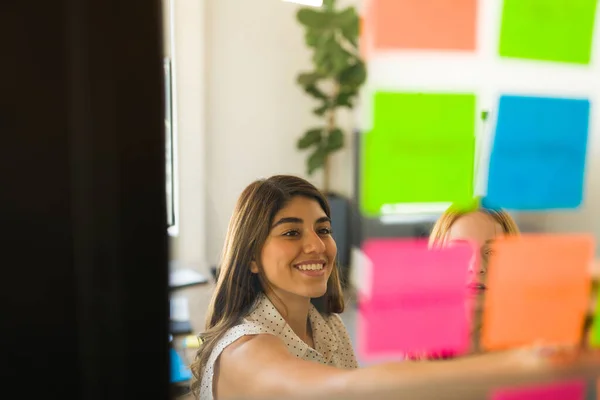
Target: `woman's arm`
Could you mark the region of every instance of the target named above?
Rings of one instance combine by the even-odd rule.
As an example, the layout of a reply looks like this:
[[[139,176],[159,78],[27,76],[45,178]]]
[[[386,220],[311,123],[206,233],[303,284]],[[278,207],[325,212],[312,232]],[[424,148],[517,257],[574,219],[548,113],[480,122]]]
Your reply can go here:
[[[348,370],[340,369],[299,359],[291,355],[281,340],[271,335],[244,336],[224,350],[215,366],[214,382],[216,390],[217,400],[225,400],[235,398],[247,399],[299,395],[305,396],[349,393],[376,388],[397,387],[405,383],[413,384],[433,379],[449,379],[471,373],[479,375],[487,373],[526,371],[532,368],[540,369],[545,363],[545,358],[537,351],[530,350],[510,351],[455,359],[447,361],[415,363],[411,362],[393,362],[371,367]]]

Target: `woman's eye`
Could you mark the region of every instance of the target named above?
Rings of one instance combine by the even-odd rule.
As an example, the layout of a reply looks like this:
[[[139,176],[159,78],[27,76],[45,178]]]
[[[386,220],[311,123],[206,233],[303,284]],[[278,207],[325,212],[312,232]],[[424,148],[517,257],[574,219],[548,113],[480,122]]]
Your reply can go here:
[[[295,230],[291,230],[293,231],[288,231],[283,234],[283,236],[287,236],[291,237],[299,235],[299,232]]]
[[[331,228],[322,228],[319,230],[319,234],[326,235],[328,235],[332,233],[332,232]]]

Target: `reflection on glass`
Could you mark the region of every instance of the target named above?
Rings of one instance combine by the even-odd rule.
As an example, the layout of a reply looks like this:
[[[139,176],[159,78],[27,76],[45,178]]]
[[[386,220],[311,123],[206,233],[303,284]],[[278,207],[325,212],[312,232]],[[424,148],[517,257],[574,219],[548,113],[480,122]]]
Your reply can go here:
[[[165,181],[166,185],[166,199],[167,219],[168,227],[175,226],[174,198],[174,169],[172,115],[172,102],[171,73],[171,61],[165,58],[164,63],[165,101],[165,148],[166,152],[165,156],[166,164],[166,177]]]

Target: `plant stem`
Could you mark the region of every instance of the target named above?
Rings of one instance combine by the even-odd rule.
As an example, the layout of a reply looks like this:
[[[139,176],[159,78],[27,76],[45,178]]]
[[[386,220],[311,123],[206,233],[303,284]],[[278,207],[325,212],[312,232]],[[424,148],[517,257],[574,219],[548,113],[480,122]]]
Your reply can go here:
[[[324,160],[323,169],[323,193],[326,195],[330,194],[330,176],[331,172],[330,159],[330,153],[327,153]],[[327,111],[326,130],[329,136],[336,126],[336,111],[335,106],[331,106]],[[339,90],[339,84],[335,81],[331,99],[332,105],[335,100],[338,94]]]

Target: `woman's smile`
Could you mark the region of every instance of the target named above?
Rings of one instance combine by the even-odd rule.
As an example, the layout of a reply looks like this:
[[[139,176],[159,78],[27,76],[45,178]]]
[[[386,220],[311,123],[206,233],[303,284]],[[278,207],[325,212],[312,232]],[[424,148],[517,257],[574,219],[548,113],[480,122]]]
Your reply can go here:
[[[320,277],[324,276],[327,269],[327,262],[324,260],[309,260],[294,264],[293,267],[303,274],[312,277]]]

